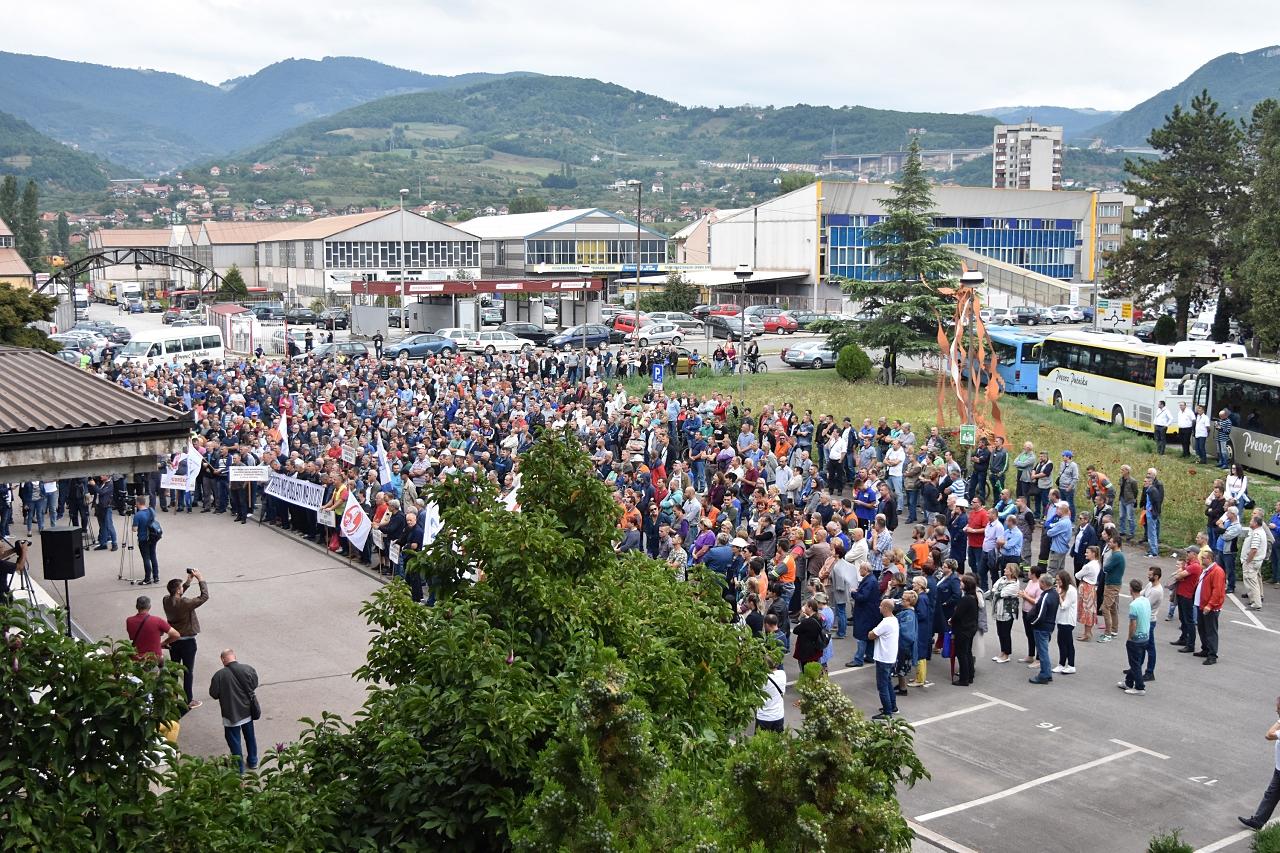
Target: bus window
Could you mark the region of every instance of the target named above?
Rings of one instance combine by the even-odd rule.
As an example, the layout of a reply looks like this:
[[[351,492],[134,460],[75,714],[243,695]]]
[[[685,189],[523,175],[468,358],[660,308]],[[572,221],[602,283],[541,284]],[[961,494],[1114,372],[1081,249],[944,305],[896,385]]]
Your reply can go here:
[[[182,342],[182,347],[185,352],[196,352],[201,350],[201,337],[199,336],[190,337],[184,338]]]
[[[1017,366],[1019,362],[1018,355],[1018,346],[992,341],[992,348],[997,356],[998,363],[1003,366]]]
[[[204,349],[213,349],[221,347],[222,343],[220,337],[216,335],[205,335],[203,338],[202,345]]]
[[[182,343],[180,339],[165,341],[165,348],[166,354],[181,354],[182,350]]]

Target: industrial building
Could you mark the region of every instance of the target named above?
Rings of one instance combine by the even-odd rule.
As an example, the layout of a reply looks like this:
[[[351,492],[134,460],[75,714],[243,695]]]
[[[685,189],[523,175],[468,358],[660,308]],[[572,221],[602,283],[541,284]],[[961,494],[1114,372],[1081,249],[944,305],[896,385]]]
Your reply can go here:
[[[1019,125],[997,125],[994,130],[993,176],[991,187],[1001,189],[1044,190],[1061,190],[1062,184],[1063,131],[1062,126],[1043,126],[1029,120]]]
[[[823,311],[843,307],[838,279],[875,280],[880,274],[868,229],[884,218],[883,200],[892,196],[893,186],[884,184],[819,181],[795,191],[753,206],[710,224],[709,256],[716,271],[731,271],[739,264],[747,264],[755,272],[744,288],[752,299],[789,297],[793,304],[814,304]],[[936,227],[948,231],[945,241],[958,249],[958,262],[966,257],[1000,270],[1005,291],[991,293],[991,304],[1055,304],[1069,301],[1095,280],[1098,261],[1096,243],[1097,193],[1001,190],[979,187],[932,187]]]

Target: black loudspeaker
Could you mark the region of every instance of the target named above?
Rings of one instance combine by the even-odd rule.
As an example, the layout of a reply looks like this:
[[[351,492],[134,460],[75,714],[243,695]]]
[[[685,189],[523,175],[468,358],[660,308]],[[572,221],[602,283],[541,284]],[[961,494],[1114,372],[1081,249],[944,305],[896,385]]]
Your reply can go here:
[[[53,527],[41,531],[40,535],[44,578],[48,580],[71,580],[81,578],[85,575],[83,537],[81,529],[77,527]]]

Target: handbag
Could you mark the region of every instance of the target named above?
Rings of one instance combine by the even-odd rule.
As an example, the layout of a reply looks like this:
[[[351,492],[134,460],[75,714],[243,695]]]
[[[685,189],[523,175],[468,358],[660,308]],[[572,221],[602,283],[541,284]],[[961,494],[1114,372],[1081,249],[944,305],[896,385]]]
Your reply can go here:
[[[944,658],[953,658],[953,635],[951,630],[947,630],[943,636],[941,650],[941,656]]]
[[[241,686],[249,690],[250,696],[250,715],[252,720],[257,721],[261,716],[261,708],[256,695],[256,689],[248,688],[245,681],[241,678],[240,674],[237,670],[233,669],[233,676]]]

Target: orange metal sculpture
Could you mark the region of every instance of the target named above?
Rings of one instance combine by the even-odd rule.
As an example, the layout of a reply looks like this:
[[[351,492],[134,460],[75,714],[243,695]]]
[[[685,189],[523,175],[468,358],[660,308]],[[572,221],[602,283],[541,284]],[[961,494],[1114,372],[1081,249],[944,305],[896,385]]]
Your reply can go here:
[[[1002,389],[1002,382],[997,369],[998,357],[990,343],[981,315],[981,296],[974,287],[964,284],[963,279],[958,287],[938,289],[941,294],[955,298],[954,333],[949,338],[940,316],[937,323],[939,349],[944,358],[945,372],[939,372],[937,383],[937,423],[940,428],[944,425],[947,384],[954,395],[957,415],[961,424],[975,424],[979,434],[992,438],[997,436],[1007,438],[998,402]],[[982,412],[984,399],[989,407],[990,420]],[[963,375],[962,365],[969,365],[967,380]],[[966,338],[965,332],[972,324],[973,334]],[[981,388],[984,373],[986,377],[985,388]]]

